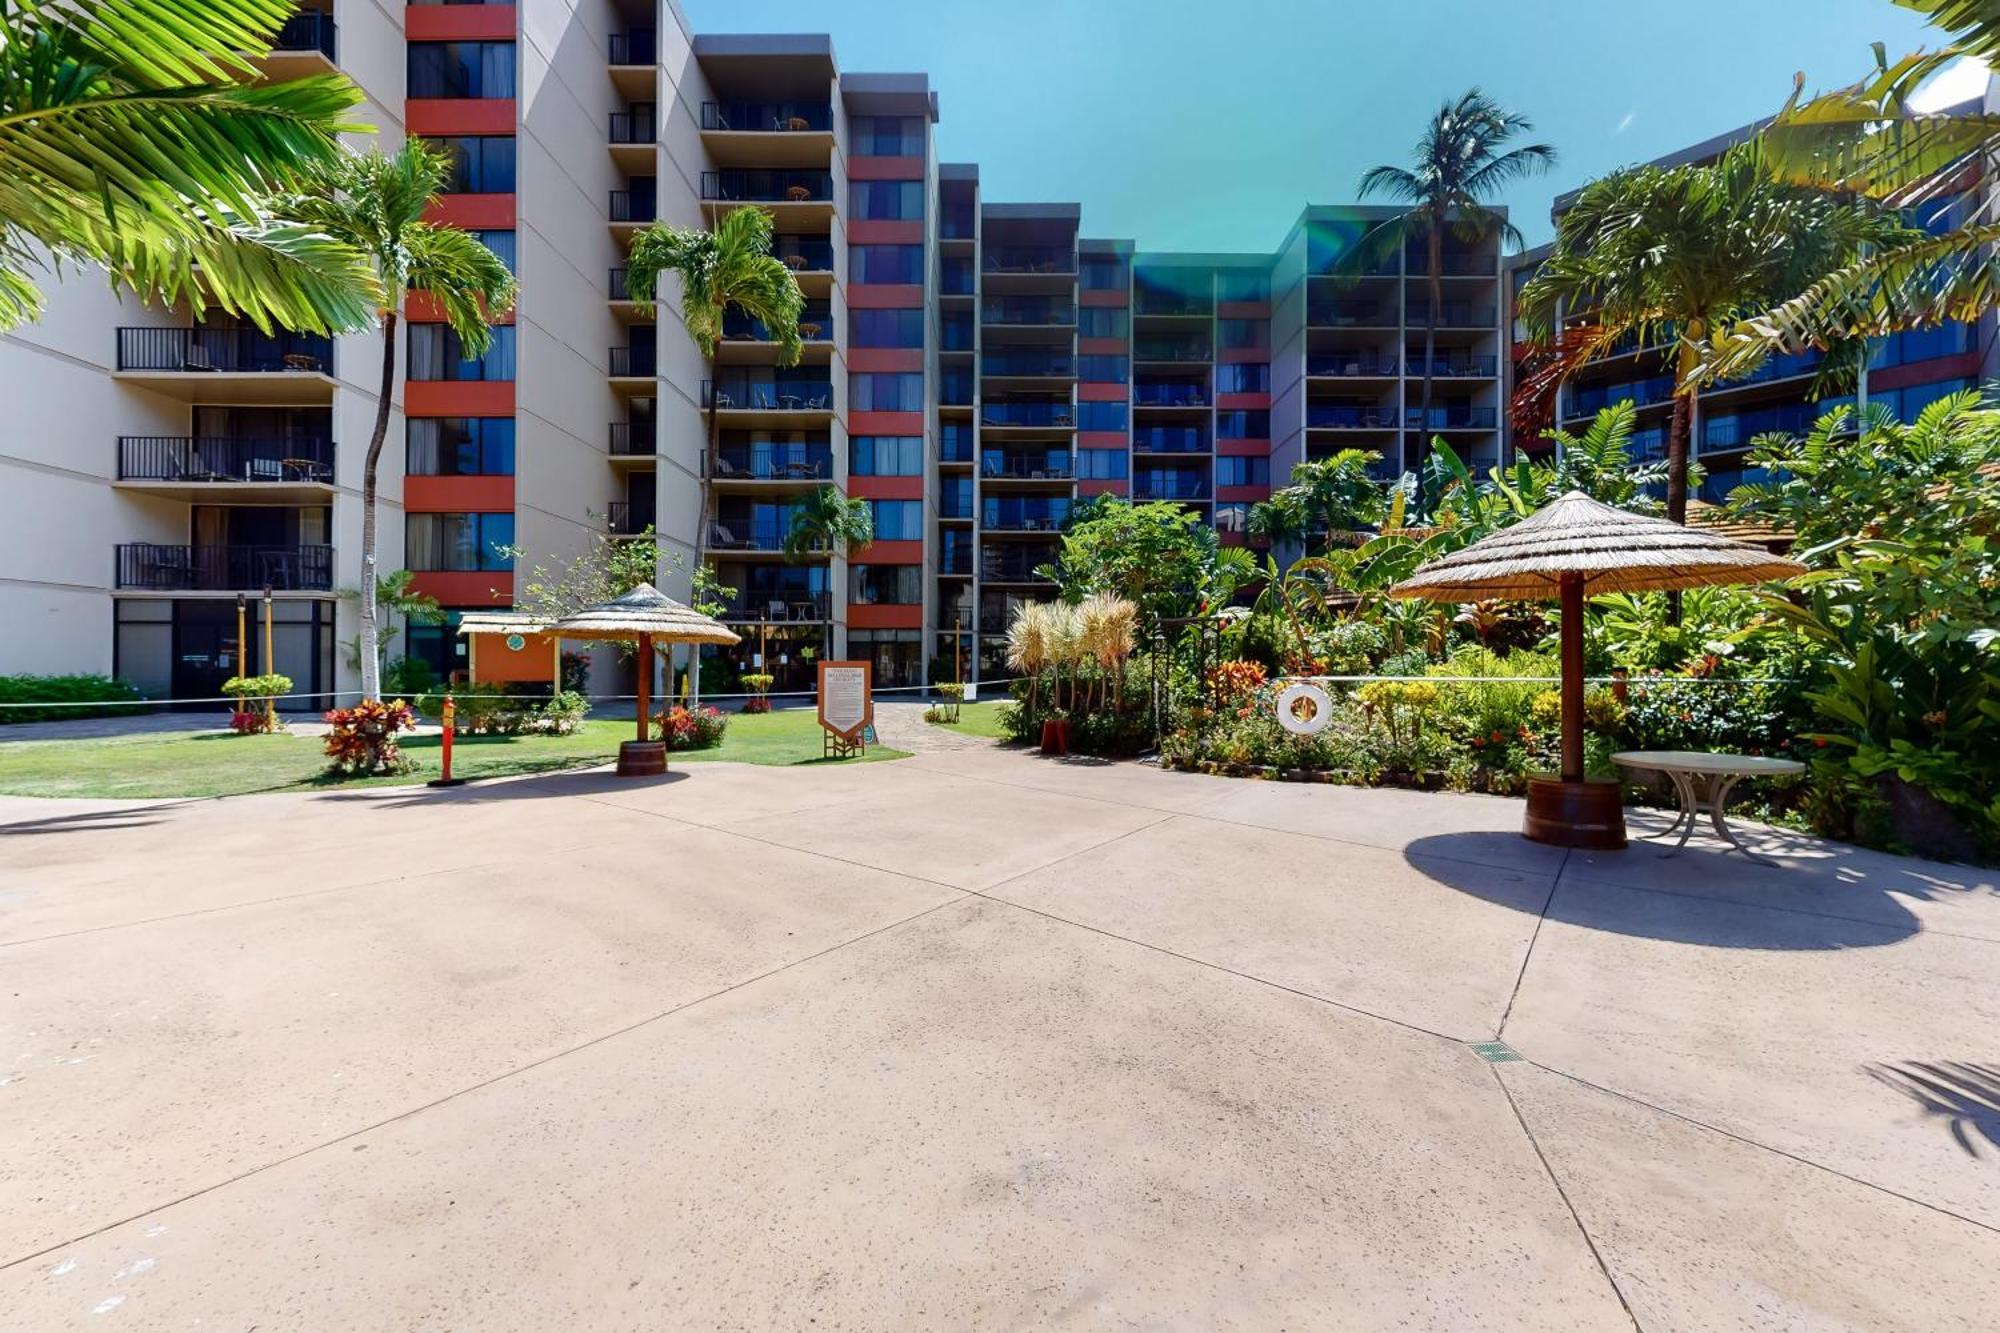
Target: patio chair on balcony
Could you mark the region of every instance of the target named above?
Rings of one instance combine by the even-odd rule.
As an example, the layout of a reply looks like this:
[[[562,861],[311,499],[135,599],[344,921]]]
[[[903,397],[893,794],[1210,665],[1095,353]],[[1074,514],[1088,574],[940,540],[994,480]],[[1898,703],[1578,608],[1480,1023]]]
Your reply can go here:
[[[785,195],[786,200],[790,202],[806,202],[810,200],[811,190],[799,184],[786,188]]]
[[[251,458],[245,462],[245,480],[256,482],[271,482],[284,480],[284,465],[280,460],[267,458]]]
[[[768,602],[766,610],[766,619],[771,621],[782,622],[788,619],[789,610],[788,605],[783,599],[773,598]]]
[[[721,549],[740,548],[743,544],[737,540],[730,528],[725,525],[719,523],[711,526],[711,545]]]
[[[748,475],[736,466],[727,458],[718,454],[715,460],[715,474],[718,479],[740,480],[745,479]]]
[[[813,396],[808,400],[807,405],[810,410],[826,410],[830,405],[830,394],[818,394]]]

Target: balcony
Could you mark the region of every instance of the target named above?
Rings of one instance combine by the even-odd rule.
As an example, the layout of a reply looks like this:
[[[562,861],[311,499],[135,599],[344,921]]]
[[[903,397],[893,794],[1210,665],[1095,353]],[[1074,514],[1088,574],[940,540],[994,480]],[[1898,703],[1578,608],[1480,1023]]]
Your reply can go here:
[[[1497,428],[1497,410],[1489,407],[1456,407],[1440,408],[1434,406],[1430,411],[1428,424],[1421,409],[1407,410],[1405,417],[1406,428],[1413,430],[1491,430]]]
[[[1051,581],[1035,573],[1039,567],[1053,563],[1059,558],[1056,546],[1035,544],[982,549],[980,565],[981,578],[987,581],[1017,583],[1045,583]]]
[[[1050,451],[1045,453],[1019,454],[988,450],[981,453],[980,474],[985,479],[1032,481],[1067,481],[1075,477],[1074,461],[1067,451]]]
[[[834,253],[831,241],[793,236],[776,236],[772,253],[794,273],[832,273],[834,266]]]
[[[609,422],[608,452],[613,459],[650,459],[655,456],[657,445],[656,425],[650,421]]]
[[[974,350],[976,335],[975,327],[969,314],[948,315],[939,321],[939,348],[945,352],[970,352]]]
[[[608,40],[608,63],[613,66],[653,66],[658,64],[657,33],[650,28],[610,33]]]
[[[125,488],[187,500],[216,499],[240,491],[261,500],[288,499],[323,504],[333,484],[335,452],[332,442],[323,438],[284,438],[126,436],[118,438],[118,482]]]
[[[961,370],[949,370],[941,373],[939,383],[939,402],[942,407],[970,407],[974,397],[974,379],[968,372]]]
[[[830,133],[832,128],[832,109],[829,103],[799,102],[707,101],[701,107],[701,127],[704,132],[722,132],[768,134]]]
[[[1463,355],[1432,359],[1429,363],[1431,378],[1491,378],[1497,376],[1498,362],[1494,356]],[[1409,363],[1408,374],[1410,378],[1423,378],[1426,364],[1422,357],[1413,357]]]
[[[831,173],[823,170],[723,170],[703,172],[700,179],[701,199],[715,203],[751,203],[788,206],[779,211],[779,216],[794,225],[807,221],[831,222],[833,189]]]
[[[1075,361],[1071,356],[1017,352],[995,353],[990,351],[981,358],[981,374],[990,378],[1073,378],[1075,374]]]
[[[634,104],[629,110],[609,113],[607,137],[613,146],[644,146],[650,148],[657,143],[657,120],[655,106],[648,103]]]
[[[937,565],[937,572],[944,575],[969,576],[972,572],[972,551],[969,545],[959,544],[943,548],[940,553]]]
[[[1448,302],[1438,307],[1437,328],[1492,329],[1496,324],[1496,307]],[[1430,307],[1425,303],[1410,305],[1408,315],[1409,327],[1418,328],[1427,326]]]
[[[1191,473],[1138,473],[1133,480],[1133,498],[1140,500],[1173,501],[1205,501],[1210,498],[1211,490],[1208,478]]]
[[[1135,294],[1134,315],[1141,318],[1208,318],[1214,314],[1212,301],[1205,297],[1193,297],[1178,293],[1149,291],[1142,288]]]
[[[723,378],[719,385],[705,380],[702,386],[702,406],[712,406],[719,412],[744,413],[766,413],[831,412],[833,384],[825,379],[753,378],[732,376]]]
[[[1210,452],[1204,432],[1198,427],[1184,426],[1180,427],[1145,427],[1134,430],[1132,437],[1134,452],[1148,454],[1181,454]]]
[[[1566,416],[1592,416],[1599,410],[1629,399],[1637,408],[1671,401],[1676,380],[1671,374],[1641,380],[1595,385],[1572,390],[1565,412]]]
[[[990,326],[1067,327],[1076,325],[1076,307],[1068,301],[997,297],[981,305],[981,323]]]
[[[1400,323],[1395,305],[1369,301],[1327,301],[1310,303],[1308,309],[1308,324],[1313,327],[1330,328],[1395,328]]]
[[[1135,408],[1199,408],[1208,406],[1211,400],[1207,386],[1198,384],[1168,383],[1148,383],[1142,381],[1134,384],[1132,401]]]
[[[624,346],[609,348],[609,376],[615,379],[642,379],[651,380],[657,378],[657,348],[650,346]]]
[[[612,536],[631,537],[641,536],[656,523],[652,504],[635,505],[629,501],[612,501],[607,504],[606,519],[606,529]]]
[[[183,401],[217,403],[321,404],[332,401],[333,342],[323,335],[283,332],[267,335],[254,330],[203,326],[182,328],[126,327],[117,329],[116,364],[118,377]]]
[[[980,417],[983,425],[990,427],[1052,428],[1073,429],[1075,421],[1074,407],[1068,402],[984,402],[980,408]]]
[[[1392,408],[1343,405],[1317,405],[1308,407],[1306,425],[1312,429],[1395,430],[1397,425],[1397,415]]]
[[[332,588],[332,546],[326,545],[261,546],[131,543],[116,546],[116,586],[123,590],[156,591],[252,592],[268,586],[279,591],[331,592]]]
[[[972,262],[969,258],[956,258],[946,257],[941,261],[939,271],[939,292],[945,296],[972,296],[975,290],[975,277]]]
[[[714,477],[719,482],[791,482],[814,483],[830,480],[833,475],[833,459],[830,447],[789,445],[755,445],[748,447],[723,447],[716,455]]]
[[[1738,450],[1746,448],[1757,435],[1774,432],[1798,435],[1809,432],[1827,405],[1815,403],[1802,403],[1709,417],[1703,421],[1698,452]]]
[[[974,438],[967,422],[944,423],[939,432],[938,455],[940,461],[948,463],[971,463],[974,453]]]
[[[616,224],[649,224],[657,220],[657,196],[654,190],[615,189],[609,192],[608,205],[608,220]]]
[[[1078,271],[1074,247],[1016,245],[988,247],[982,258],[983,271],[990,274],[1022,274],[1073,275]]]
[[[981,527],[990,532],[1058,532],[1069,519],[1070,506],[1067,500],[1025,501],[1015,496],[1001,500],[987,499],[981,517]]]
[[[707,548],[716,551],[782,553],[789,520],[781,519],[780,512],[765,506],[762,512],[746,517],[740,514],[725,514],[709,524]],[[821,549],[807,553],[824,557],[828,553]]]
[[[315,10],[302,10],[290,17],[280,29],[272,41],[272,56],[313,55],[323,57],[328,65],[336,62],[336,26],[331,13]]]
[[[1329,353],[1308,356],[1307,370],[1308,376],[1336,378],[1394,378],[1399,374],[1400,362],[1396,357],[1385,357],[1362,353]]]
[[[1206,338],[1153,338],[1135,339],[1132,356],[1135,362],[1161,362],[1174,363],[1207,362],[1212,360],[1213,348]]]
[[[1446,277],[1495,276],[1498,271],[1498,256],[1445,252],[1440,257],[1439,274]],[[1410,251],[1405,256],[1406,274],[1413,280],[1429,280],[1429,256],[1424,251]]]
[[[940,239],[972,241],[976,236],[977,224],[976,209],[967,202],[968,196],[962,191],[944,200],[940,217]]]
[[[776,344],[766,323],[732,306],[725,313],[722,330],[722,340],[727,341],[763,344]],[[829,301],[808,301],[802,309],[798,325],[800,336],[806,342],[829,341],[832,335],[832,310]]]
[[[742,590],[727,598],[720,618],[727,622],[760,624],[823,623],[831,618],[832,601],[829,592],[782,588],[766,590],[751,588]]]

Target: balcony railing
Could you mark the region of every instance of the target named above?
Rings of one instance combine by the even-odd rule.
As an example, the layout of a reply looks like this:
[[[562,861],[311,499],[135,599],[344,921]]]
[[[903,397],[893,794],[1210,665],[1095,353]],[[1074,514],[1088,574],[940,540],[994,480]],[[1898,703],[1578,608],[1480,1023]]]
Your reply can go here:
[[[1309,428],[1340,429],[1396,429],[1397,415],[1391,408],[1333,405],[1308,406],[1306,423]]]
[[[1437,326],[1442,327],[1469,328],[1490,328],[1496,323],[1496,307],[1477,307],[1466,303],[1447,303],[1438,307]],[[1408,324],[1412,327],[1424,327],[1428,322],[1428,304],[1413,304],[1409,307]]]
[[[655,455],[657,446],[657,433],[655,423],[649,421],[637,422],[609,422],[609,453],[614,456],[627,457],[642,457]]]
[[[608,289],[610,299],[616,301],[627,301],[632,299],[628,284],[629,270],[622,266],[609,268]]]
[[[1054,246],[990,246],[983,254],[982,263],[985,272],[1007,274],[1073,274],[1078,270],[1074,248]]]
[[[795,446],[752,447],[746,448],[724,448],[718,451],[715,463],[715,477],[719,480],[763,480],[822,481],[832,477],[832,454],[829,448],[799,448]]]
[[[609,34],[608,63],[616,66],[653,65],[658,63],[656,30],[635,29],[626,32]]]
[[[727,341],[775,342],[765,322],[731,306],[725,313],[722,330],[723,339]],[[801,338],[806,341],[824,341],[832,337],[832,310],[829,302],[806,302],[800,314],[798,327]]]
[[[1308,324],[1317,327],[1394,327],[1399,323],[1395,307],[1373,302],[1334,302],[1311,303],[1308,308]]]
[[[984,549],[980,563],[981,577],[988,580],[1000,580],[1016,582],[1045,582],[1036,572],[1038,567],[1054,563],[1057,558],[1057,548],[1025,545],[1012,549]]]
[[[124,436],[118,439],[118,479],[207,483],[264,482],[333,482],[335,447],[328,439],[266,439],[223,437]]]
[[[333,341],[323,335],[285,332],[267,335],[253,329],[233,329],[200,326],[187,328],[127,327],[117,329],[117,368],[122,371],[208,371],[232,373],[301,371],[330,373],[333,366]]]
[[[701,128],[705,131],[729,131],[772,133],[829,132],[832,125],[831,104],[806,102],[714,102],[703,102],[701,113]]]
[[[831,598],[830,593],[788,589],[763,590],[746,588],[724,600],[723,620],[741,623],[822,623],[831,618]]]
[[[657,219],[657,196],[653,190],[637,191],[629,189],[615,189],[609,192],[608,212],[609,220],[615,222],[649,223]]]
[[[1801,434],[1810,431],[1824,408],[1820,403],[1783,405],[1759,410],[1710,417],[1703,421],[1700,442],[1702,451],[1744,448],[1758,435],[1770,432]]]
[[[1076,324],[1076,310],[1074,305],[1065,301],[1028,301],[997,298],[981,304],[981,323],[993,325],[1048,326],[1069,326]]]
[[[962,202],[947,202],[942,211],[940,221],[940,236],[944,239],[973,239],[976,234],[976,211]]]
[[[336,59],[336,26],[330,13],[313,10],[303,10],[290,17],[273,38],[273,51],[288,53],[316,51],[331,61]]]
[[[833,247],[831,241],[784,236],[774,237],[773,254],[793,272],[832,272],[834,265]]]
[[[954,316],[940,320],[940,350],[950,352],[971,352],[975,347],[975,326],[969,316]]]
[[[1135,499],[1152,500],[1207,500],[1210,495],[1210,484],[1207,478],[1193,475],[1170,474],[1149,477],[1140,473],[1133,479],[1133,494]]]
[[[1203,407],[1210,403],[1210,395],[1207,386],[1188,384],[1152,384],[1141,382],[1133,385],[1133,405],[1140,407]]]
[[[715,550],[760,551],[780,551],[783,547],[787,527],[774,518],[740,518],[726,515],[708,525],[708,547]]]
[[[640,536],[649,527],[654,526],[655,516],[651,506],[635,506],[629,501],[612,501],[607,504],[606,521],[608,533],[617,536]]]
[[[967,544],[947,547],[940,552],[938,564],[938,572],[943,574],[958,575],[970,575],[972,571],[972,550]]]
[[[712,406],[719,410],[742,410],[825,411],[831,408],[832,384],[828,381],[756,381],[726,380],[718,387],[711,381],[703,381],[702,402],[704,408]]]
[[[1000,504],[989,500],[982,515],[982,528],[993,531],[1033,531],[1052,532],[1059,531],[1067,520],[1070,512],[1068,504],[1028,505]]]
[[[1410,410],[1406,413],[1405,424],[1408,429],[1494,429],[1497,425],[1497,409],[1488,407],[1444,408],[1432,407],[1427,424],[1421,409]]]
[[[1492,356],[1467,355],[1433,359],[1429,364],[1432,378],[1469,378],[1492,377],[1497,374],[1497,358]],[[1413,378],[1423,377],[1426,362],[1420,357],[1410,360],[1408,374]]]
[[[1066,403],[1015,402],[986,402],[981,405],[980,416],[984,425],[1000,427],[1073,427],[1075,418],[1073,405]]]
[[[1628,399],[1640,407],[1671,400],[1676,380],[1671,374],[1640,380],[1590,386],[1573,390],[1567,410],[1568,415],[1593,415],[1603,408]]]
[[[1307,371],[1310,376],[1337,377],[1395,377],[1399,372],[1400,363],[1397,358],[1363,354],[1330,353],[1309,356]]]
[[[1207,339],[1164,339],[1151,338],[1136,340],[1132,355],[1135,361],[1165,362],[1205,362],[1211,360],[1213,350]]]
[[[328,545],[194,545],[133,543],[116,546],[116,576],[118,588],[151,591],[249,591],[268,586],[281,591],[332,591],[332,547]]]
[[[1447,276],[1492,276],[1498,272],[1498,256],[1446,252],[1440,256],[1439,274]],[[1428,278],[1429,260],[1427,253],[1412,250],[1405,255],[1406,273],[1413,278]]]
[[[1133,433],[1133,447],[1136,452],[1157,454],[1170,453],[1208,453],[1208,445],[1203,431],[1195,426],[1138,428]]]
[[[647,145],[657,142],[657,120],[655,107],[650,104],[637,104],[626,111],[610,113],[608,120],[608,136],[610,143],[617,145]]]
[[[962,491],[956,488],[947,488],[940,496],[938,511],[940,518],[952,520],[969,520],[975,516],[975,508],[968,488]]]
[[[701,178],[701,196],[705,201],[792,202],[830,201],[832,197],[832,180],[830,172],[807,170],[727,170],[703,172]]]
[[[1036,480],[1066,480],[1075,477],[1074,460],[1066,452],[1034,455],[1015,455],[986,451],[979,462],[982,477],[993,479]]]
[[[1208,299],[1186,297],[1176,294],[1148,293],[1142,290],[1135,297],[1134,314],[1141,317],[1153,316],[1164,317],[1205,317],[1213,314],[1213,305]]]
[[[990,352],[981,357],[981,371],[983,375],[993,377],[1075,377],[1075,359],[1065,355],[1041,355],[1029,353],[998,353]]]
[[[946,406],[969,406],[973,403],[974,391],[973,379],[969,374],[955,371],[940,375],[939,394],[940,404]]]
[[[657,375],[657,352],[655,347],[637,347],[627,346],[609,348],[609,373],[611,377],[626,378],[651,378]]]

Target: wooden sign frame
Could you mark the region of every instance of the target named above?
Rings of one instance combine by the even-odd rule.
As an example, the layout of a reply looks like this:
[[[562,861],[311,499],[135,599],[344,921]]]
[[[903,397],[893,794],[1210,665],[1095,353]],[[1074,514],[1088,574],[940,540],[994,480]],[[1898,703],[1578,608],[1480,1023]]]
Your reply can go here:
[[[816,707],[817,717],[824,734],[835,750],[844,754],[862,749],[866,735],[873,724],[873,692],[872,661],[852,660],[831,661],[822,659],[817,665],[816,684]],[[863,717],[857,725],[845,730],[833,726],[826,718],[826,688],[827,672],[831,669],[854,669],[862,672],[863,690]]]

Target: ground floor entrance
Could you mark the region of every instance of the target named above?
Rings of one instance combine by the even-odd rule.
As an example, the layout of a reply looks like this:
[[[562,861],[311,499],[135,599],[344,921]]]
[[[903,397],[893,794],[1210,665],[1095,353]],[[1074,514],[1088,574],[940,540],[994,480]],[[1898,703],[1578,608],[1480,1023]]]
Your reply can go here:
[[[334,629],[336,604],[329,598],[274,598],[270,605],[270,655],[266,666],[263,599],[249,596],[241,605],[242,636],[239,641],[239,603],[235,597],[204,598],[118,598],[114,600],[114,674],[152,698],[214,701],[225,681],[240,674],[256,675],[272,670],[292,678],[294,691],[323,697],[296,700],[301,711],[316,711],[333,705],[324,694],[334,688]],[[197,702],[174,706],[193,711],[212,711],[226,706],[215,702]]]

